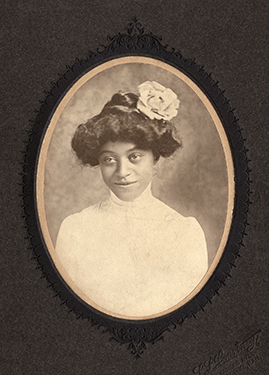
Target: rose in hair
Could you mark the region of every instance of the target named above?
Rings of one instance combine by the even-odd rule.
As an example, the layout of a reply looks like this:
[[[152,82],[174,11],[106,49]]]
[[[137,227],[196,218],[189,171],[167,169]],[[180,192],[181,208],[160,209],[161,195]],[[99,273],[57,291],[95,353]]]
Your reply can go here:
[[[151,119],[156,119],[160,120],[169,121],[177,115],[177,110],[179,106],[180,101],[178,99],[176,94],[170,89],[166,88],[160,84],[154,81],[147,81],[138,86],[140,96],[137,104],[137,108]]]

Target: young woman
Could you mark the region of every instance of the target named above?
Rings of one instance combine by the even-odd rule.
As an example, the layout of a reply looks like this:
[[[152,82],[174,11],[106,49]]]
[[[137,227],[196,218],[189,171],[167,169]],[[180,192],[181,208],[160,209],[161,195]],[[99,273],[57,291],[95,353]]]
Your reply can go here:
[[[180,146],[180,141],[175,139],[175,129],[170,120],[177,115],[179,101],[174,93],[155,82],[145,82],[138,87],[139,94],[117,92],[99,114],[78,127],[72,141],[72,147],[78,157],[84,165],[100,166],[104,182],[110,190],[110,198],[66,218],[61,225],[55,249],[65,270],[73,282],[90,301],[92,305],[110,314],[139,318],[161,313],[175,306],[193,290],[203,277],[207,269],[207,249],[203,231],[195,218],[182,216],[152,195],[151,184],[156,165],[160,157],[170,157]]]

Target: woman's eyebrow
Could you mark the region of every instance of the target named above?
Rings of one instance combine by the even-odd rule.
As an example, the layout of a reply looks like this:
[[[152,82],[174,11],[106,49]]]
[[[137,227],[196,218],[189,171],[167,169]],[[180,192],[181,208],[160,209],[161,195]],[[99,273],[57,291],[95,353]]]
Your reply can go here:
[[[135,151],[141,151],[143,150],[136,146],[132,148],[127,150],[127,153]]]
[[[143,150],[136,146],[134,147],[133,147],[125,151],[127,153],[135,151],[141,151]],[[118,153],[112,150],[103,150],[100,152],[100,156],[105,153],[110,153],[115,155]]]
[[[100,156],[106,153],[112,154],[115,155],[117,154],[113,151],[111,150],[103,150],[100,152]]]

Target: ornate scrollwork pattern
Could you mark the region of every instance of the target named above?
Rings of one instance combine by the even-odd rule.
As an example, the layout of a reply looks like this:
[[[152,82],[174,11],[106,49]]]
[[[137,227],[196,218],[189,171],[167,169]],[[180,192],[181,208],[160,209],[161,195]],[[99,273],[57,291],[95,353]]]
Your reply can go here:
[[[127,349],[136,357],[134,358],[139,358],[147,348],[146,343],[154,345],[153,344],[157,342],[164,339],[163,334],[164,332],[169,331],[176,328],[176,324],[172,324],[164,327],[163,326],[159,326],[154,329],[149,327],[150,328],[131,328],[125,329],[121,328],[119,329],[115,329],[111,330],[112,336],[111,340],[115,340],[120,343],[123,344],[127,343]]]
[[[168,45],[161,45],[162,37],[154,35],[150,32],[148,33],[144,33],[144,28],[138,20],[135,18],[129,24],[126,29],[127,33],[119,33],[112,37],[108,37],[109,42],[107,46],[103,45],[97,49],[98,53],[102,53],[117,49],[122,47],[130,50],[132,49],[137,50],[148,49],[165,50],[171,53],[175,53],[175,49],[167,47]],[[181,55],[179,52],[177,54]]]

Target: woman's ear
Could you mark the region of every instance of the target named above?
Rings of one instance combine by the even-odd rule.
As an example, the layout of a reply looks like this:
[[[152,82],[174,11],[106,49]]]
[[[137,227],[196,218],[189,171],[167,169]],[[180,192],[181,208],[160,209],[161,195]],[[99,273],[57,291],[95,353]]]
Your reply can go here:
[[[158,174],[159,170],[158,165],[159,158],[158,158],[154,160],[153,169],[153,177],[154,177]]]
[[[158,157],[155,157],[153,164],[154,163],[155,166],[157,164],[160,158],[160,156],[156,156]]]

